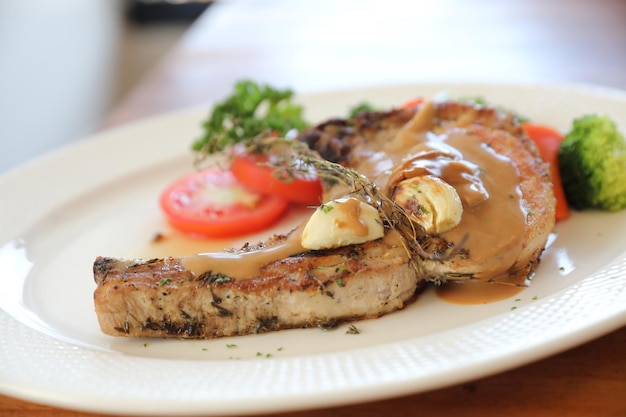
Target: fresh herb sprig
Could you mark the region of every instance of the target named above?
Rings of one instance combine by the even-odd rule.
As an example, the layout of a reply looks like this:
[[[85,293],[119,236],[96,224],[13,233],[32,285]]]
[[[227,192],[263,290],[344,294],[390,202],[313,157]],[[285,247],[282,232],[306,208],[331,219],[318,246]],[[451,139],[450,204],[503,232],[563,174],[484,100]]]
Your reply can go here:
[[[424,265],[424,261],[440,262],[457,255],[464,242],[443,253],[429,253],[422,248],[418,238],[425,233],[416,226],[406,212],[380,190],[377,185],[355,170],[324,159],[304,143],[289,137],[290,131],[301,131],[310,125],[302,117],[303,109],[291,101],[293,94],[292,90],[280,90],[250,81],[241,81],[236,84],[233,93],[223,101],[215,105],[209,119],[203,124],[205,132],[203,137],[199,139],[192,146],[199,156],[197,162],[201,161],[205,156],[224,151],[238,144],[243,145],[250,153],[271,153],[276,157],[266,164],[275,168],[274,175],[278,178],[294,178],[315,171],[320,178],[328,184],[341,184],[350,188],[350,193],[359,196],[378,210],[385,224],[397,233],[411,263],[419,274]],[[353,114],[376,110],[371,104],[365,103],[350,110]],[[436,283],[444,282],[448,277],[430,274],[430,280]]]
[[[468,103],[472,103],[481,106],[492,106],[497,110],[503,113],[511,114],[516,118],[519,123],[525,122],[529,122],[530,120],[529,118],[514,111],[504,106],[498,105],[493,105],[487,101],[484,97],[478,96],[459,97],[458,101]]]
[[[363,101],[354,106],[349,109],[348,116],[351,119],[356,117],[360,114],[364,112],[368,112],[381,111],[381,108],[378,107],[366,101]]]
[[[303,118],[303,107],[292,102],[293,91],[289,89],[282,90],[247,80],[236,82],[232,94],[214,106],[209,118],[203,123],[204,135],[193,143],[192,149],[197,152],[206,155],[218,153],[240,142],[248,143],[258,136],[267,135],[285,136],[291,131],[300,131],[309,125]]]
[[[278,177],[295,176],[302,172],[307,172],[311,169],[315,170],[318,176],[330,186],[335,185],[348,186],[348,193],[358,196],[376,209],[387,227],[397,234],[411,264],[416,271],[422,276],[428,276],[431,281],[437,284],[444,282],[450,277],[446,275],[433,274],[422,270],[429,261],[437,263],[451,258],[459,253],[465,243],[464,239],[444,253],[431,253],[424,250],[419,242],[419,237],[426,233],[414,223],[406,211],[385,194],[376,184],[356,170],[321,158],[318,153],[310,149],[304,142],[289,140],[281,138],[272,138],[268,141],[262,140],[257,142],[257,146],[261,143],[265,146],[278,146],[282,142],[288,144],[291,152],[283,153],[278,158],[268,165],[273,166]]]

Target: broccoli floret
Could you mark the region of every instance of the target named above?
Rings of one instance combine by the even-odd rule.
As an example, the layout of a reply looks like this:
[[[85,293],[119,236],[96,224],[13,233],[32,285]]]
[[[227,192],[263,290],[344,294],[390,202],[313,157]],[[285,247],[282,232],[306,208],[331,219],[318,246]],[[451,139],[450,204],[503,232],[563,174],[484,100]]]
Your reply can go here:
[[[559,168],[563,185],[569,205],[574,208],[580,210],[590,208],[615,211],[626,208],[626,141],[613,122],[607,116],[588,115],[574,120],[572,128],[563,141],[559,151]]]

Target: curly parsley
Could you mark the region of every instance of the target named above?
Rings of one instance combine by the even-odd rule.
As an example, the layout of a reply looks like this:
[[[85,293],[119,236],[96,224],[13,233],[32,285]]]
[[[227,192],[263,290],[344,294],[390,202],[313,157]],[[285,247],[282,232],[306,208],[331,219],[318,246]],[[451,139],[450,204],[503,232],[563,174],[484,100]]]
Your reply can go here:
[[[214,106],[210,116],[203,124],[204,136],[193,143],[192,150],[206,154],[214,154],[240,142],[250,142],[256,137],[265,134],[269,135],[286,136],[289,132],[302,130],[308,126],[302,115],[303,107],[292,103],[293,91],[289,89],[281,90],[272,87],[245,80],[236,83],[232,94]]]

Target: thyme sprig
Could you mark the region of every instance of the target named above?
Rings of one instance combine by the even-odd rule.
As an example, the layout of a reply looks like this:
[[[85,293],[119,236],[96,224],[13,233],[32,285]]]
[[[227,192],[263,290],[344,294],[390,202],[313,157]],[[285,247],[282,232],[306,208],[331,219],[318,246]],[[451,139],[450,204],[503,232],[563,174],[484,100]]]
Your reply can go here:
[[[347,194],[357,196],[375,208],[390,231],[397,234],[402,245],[412,266],[420,276],[427,277],[436,284],[440,284],[453,277],[445,274],[440,274],[426,271],[426,266],[423,261],[441,262],[451,258],[460,252],[465,240],[443,252],[430,252],[425,250],[420,243],[420,239],[428,236],[424,230],[415,223],[407,212],[384,193],[375,183],[355,169],[323,159],[317,152],[312,150],[303,142],[289,139],[272,137],[259,137],[249,144],[248,152],[265,153],[270,153],[274,155],[266,164],[274,168],[273,172],[276,177],[282,179],[294,178],[309,174],[313,170],[327,186],[341,185],[347,188]]]
[[[239,153],[271,155],[263,164],[271,167],[273,175],[282,181],[288,182],[294,179],[316,175],[324,182],[326,190],[336,186],[343,186],[346,190],[346,195],[356,196],[377,209],[385,226],[389,228],[391,233],[396,233],[412,267],[420,276],[428,279],[438,285],[456,277],[450,274],[428,271],[427,262],[442,262],[453,257],[461,252],[464,241],[443,251],[429,251],[424,249],[420,243],[429,235],[412,220],[409,214],[389,197],[373,182],[355,169],[324,159],[315,151],[310,149],[306,143],[292,138],[278,137],[270,131],[266,130],[244,142],[240,142],[222,150],[222,155],[226,155],[228,164],[228,159]],[[196,161],[196,168],[206,161],[207,152],[199,152]]]

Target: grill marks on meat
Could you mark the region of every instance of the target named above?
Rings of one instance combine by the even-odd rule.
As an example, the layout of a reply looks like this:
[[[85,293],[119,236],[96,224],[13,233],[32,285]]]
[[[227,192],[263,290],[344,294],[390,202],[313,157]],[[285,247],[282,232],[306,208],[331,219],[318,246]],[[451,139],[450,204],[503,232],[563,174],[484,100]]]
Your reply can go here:
[[[402,308],[413,301],[425,283],[415,272],[402,252],[392,245],[380,240],[329,251],[310,252],[273,262],[263,267],[253,279],[233,280],[210,271],[197,276],[184,268],[180,258],[153,259],[148,261],[115,259],[100,257],[94,262],[94,274],[97,287],[95,294],[96,313],[103,333],[115,336],[202,338],[242,335],[291,328],[332,327],[342,322],[377,317]],[[279,243],[285,236],[273,236],[272,240]]]
[[[457,102],[436,103],[432,131],[436,134],[444,134],[459,128],[474,136],[497,153],[510,159],[517,169],[520,179],[521,205],[527,215],[521,250],[516,261],[507,273],[514,281],[521,282],[532,274],[539,261],[549,235],[554,226],[554,212],[555,202],[549,168],[542,159],[535,145],[525,133],[513,115],[502,113],[492,108]],[[384,112],[364,112],[352,120],[330,120],[303,134],[301,139],[327,159],[359,170],[362,165],[367,165],[363,158],[367,158],[372,154],[362,150],[381,151],[415,115],[416,109],[402,108]],[[481,275],[481,266],[464,250],[459,255],[444,262],[426,262],[422,270],[432,276],[443,275],[453,280],[464,280],[473,279]],[[440,236],[425,236],[420,238],[422,247],[439,249],[448,247],[449,243]]]
[[[451,278],[472,279],[480,268],[467,251],[461,250],[455,257],[444,262],[418,262],[418,269],[410,262],[399,241],[394,240],[395,232],[389,231],[384,239],[331,250],[307,252],[271,262],[260,268],[257,275],[243,279],[233,279],[212,271],[196,274],[185,268],[183,258],[128,260],[100,257],[95,260],[93,271],[97,287],[94,294],[95,308],[102,332],[113,336],[207,338],[241,335],[282,329],[332,326],[345,321],[373,318],[401,309],[413,301],[432,276],[444,274]],[[458,127],[466,128],[495,150],[511,159],[517,167],[521,180],[522,205],[529,214],[520,255],[510,273],[524,278],[533,272],[554,223],[554,207],[549,172],[534,146],[511,116],[506,116],[491,109],[456,103],[437,104],[433,129],[439,133]],[[300,138],[325,158],[352,167],[358,167],[360,155],[356,150],[365,147],[381,150],[415,114],[415,109],[400,109],[379,113],[363,113],[354,120],[335,119],[321,124],[303,134]],[[435,252],[448,250],[451,244],[438,236],[419,237],[422,248]],[[276,235],[255,247],[245,246],[241,251],[262,250],[285,241],[288,235]]]

